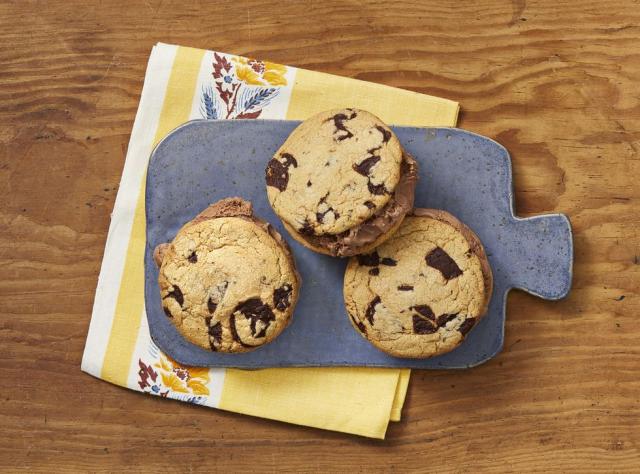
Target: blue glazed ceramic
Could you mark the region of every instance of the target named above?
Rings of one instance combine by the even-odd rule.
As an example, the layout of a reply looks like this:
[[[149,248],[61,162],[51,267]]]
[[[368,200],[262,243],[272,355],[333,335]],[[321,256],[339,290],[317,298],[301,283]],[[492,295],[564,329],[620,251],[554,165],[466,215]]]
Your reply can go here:
[[[416,158],[420,166],[420,178],[416,194],[416,206],[448,210],[472,228],[483,242],[493,271],[494,289],[488,313],[470,333],[463,345],[448,354],[425,360],[395,358],[376,349],[352,328],[344,307],[342,294],[343,274],[347,261],[313,253],[289,237],[267,201],[264,178],[264,171],[267,161],[299,122],[259,120],[203,121],[189,122],[170,133],[154,150],[148,168],[146,194],[145,302],[152,339],[162,350],[182,364],[197,366],[256,368],[303,366],[364,366],[436,369],[465,368],[481,364],[496,355],[503,347],[507,293],[515,287],[545,299],[560,299],[569,293],[572,277],[573,248],[570,224],[566,216],[558,214],[522,219],[514,216],[511,164],[507,149],[489,139],[460,129],[397,127],[393,128],[404,148]],[[157,281],[158,271],[152,257],[154,246],[172,240],[179,228],[211,203],[228,196],[239,196],[252,202],[257,215],[270,222],[291,245],[303,282],[299,301],[291,324],[276,340],[252,352],[243,354],[223,354],[206,351],[184,340],[166,317],[162,309]]]

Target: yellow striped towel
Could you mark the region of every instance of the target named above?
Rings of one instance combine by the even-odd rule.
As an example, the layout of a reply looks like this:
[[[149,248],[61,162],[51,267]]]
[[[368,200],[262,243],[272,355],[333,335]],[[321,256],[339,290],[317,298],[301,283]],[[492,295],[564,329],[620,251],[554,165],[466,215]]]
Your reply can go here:
[[[157,43],[151,54],[110,226],[82,363],[82,370],[112,383],[135,390],[216,408],[298,424],[383,439],[389,420],[398,421],[409,381],[409,370],[357,368],[299,368],[252,371],[182,367],[158,350],[150,339],[143,299],[143,257],[145,241],[144,175],[151,150],[167,133],[184,122],[197,118],[220,119],[249,118],[274,119],[304,119],[320,110],[349,106],[367,109],[391,124],[423,126],[455,126],[459,104],[451,101],[376,84],[216,52]],[[251,93],[255,100],[237,100],[242,90]]]

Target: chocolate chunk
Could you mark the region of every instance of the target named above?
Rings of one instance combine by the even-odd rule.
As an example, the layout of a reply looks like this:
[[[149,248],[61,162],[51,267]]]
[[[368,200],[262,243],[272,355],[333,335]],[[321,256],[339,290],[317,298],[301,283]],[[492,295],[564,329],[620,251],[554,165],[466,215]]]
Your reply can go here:
[[[403,284],[399,286],[396,288],[400,291],[413,291],[414,287],[414,286],[406,284]]]
[[[388,143],[391,138],[391,132],[383,127],[379,125],[376,125],[376,129],[382,133],[383,137],[383,143]]]
[[[361,321],[357,320],[351,315],[350,316],[352,320],[356,326],[361,332],[366,334],[366,327]]]
[[[205,322],[208,328],[208,333],[210,337],[209,342],[211,350],[215,352],[217,351],[216,343],[220,344],[222,337],[222,327],[220,322],[216,323],[213,327],[211,324],[212,316],[207,316],[209,317],[205,317]]]
[[[229,320],[230,324],[230,330],[233,340],[239,343],[241,346],[249,348],[254,346],[252,346],[244,343],[240,338],[237,332],[236,326],[235,323],[235,316],[236,315],[232,314]]]
[[[295,167],[298,165],[296,159],[291,154],[287,153],[282,153],[281,152],[280,157],[284,159],[283,163],[287,168],[292,165]]]
[[[314,230],[308,220],[305,220],[305,222],[303,226],[298,230],[300,234],[304,235],[308,235],[310,236],[315,234]]]
[[[370,172],[372,167],[376,165],[380,160],[380,156],[375,156],[375,155],[367,158],[358,164],[355,164],[351,167],[358,173],[364,176],[368,176]]]
[[[288,170],[276,159],[274,158],[269,161],[266,171],[266,180],[267,186],[271,186],[277,188],[280,192],[284,191],[287,187],[288,183]]]
[[[475,324],[476,320],[475,318],[468,318],[462,323],[458,329],[459,332],[464,336],[472,329]]]
[[[322,223],[324,219],[325,216],[331,211],[334,215],[334,219],[338,219],[340,215],[340,214],[331,207],[329,206],[326,211],[322,212],[316,212],[316,218],[317,222]],[[328,197],[329,193],[326,194],[326,195],[321,198],[318,204],[319,205],[325,203],[326,205],[326,198]]]
[[[163,306],[163,310],[165,314],[168,318],[173,318],[173,316],[170,311],[166,306]]]
[[[175,299],[182,308],[182,306],[184,301],[184,297],[182,292],[178,286],[174,285],[173,286],[173,290],[168,293],[164,298],[165,299],[170,297]]]
[[[367,208],[371,209],[375,208],[375,204],[372,201],[368,200],[364,202],[364,204]]]
[[[307,182],[307,187],[310,187],[312,184],[310,180],[308,181]]]
[[[380,272],[380,269],[377,267],[373,267],[375,268],[371,268],[368,273],[373,276],[378,276]]]
[[[370,266],[374,267],[380,265],[380,258],[378,253],[375,251],[369,254],[363,254],[357,255],[357,258],[359,265],[366,266]]]
[[[254,338],[260,338],[265,337],[267,328],[270,326],[271,322],[275,321],[275,316],[269,306],[265,304],[258,298],[252,298],[237,305],[233,312],[234,313],[239,312],[249,319],[251,331]],[[259,332],[256,326],[259,320],[265,325]]]
[[[354,137],[353,134],[345,127],[344,122],[352,119],[357,116],[357,112],[353,112],[348,116],[344,113],[337,114],[332,117],[336,131],[333,135],[336,135],[336,140],[340,141]],[[338,134],[339,132],[345,132],[339,136]]]
[[[462,275],[462,272],[456,263],[444,250],[439,247],[437,247],[429,253],[425,258],[427,265],[440,271],[443,276],[447,281]]]
[[[292,293],[293,288],[290,284],[286,284],[279,288],[274,291],[273,300],[273,304],[276,309],[283,311],[290,306],[290,297]]]
[[[317,212],[316,215],[316,220],[320,223],[324,222],[323,221],[325,216],[330,212],[332,212],[334,216],[334,219],[338,219],[340,215],[340,214],[333,209],[334,208],[329,208],[328,210],[322,213]]]
[[[454,319],[458,316],[458,312],[453,314],[443,314],[437,317],[437,325],[440,327],[444,326],[448,322]]]
[[[369,322],[372,326],[374,323],[374,319],[375,309],[376,305],[380,303],[382,301],[381,300],[380,296],[376,296],[369,304],[367,308],[365,313],[365,317]]]
[[[369,175],[371,170],[380,160],[380,156],[373,154],[380,149],[380,147],[368,149],[369,156],[359,163],[352,166],[354,170],[360,174],[369,178],[367,186],[370,193],[376,195],[388,194],[388,192],[383,184],[375,185],[372,183]],[[373,203],[371,203],[371,204],[373,209]],[[366,202],[364,203],[369,207]]]
[[[210,297],[207,302],[207,306],[209,313],[213,313],[216,311],[217,307],[218,304],[211,299],[213,298]]]
[[[196,263],[197,261],[197,255],[195,251],[193,251],[188,257],[188,261],[191,263]]]
[[[386,189],[384,184],[375,185],[369,180],[368,184],[367,186],[370,193],[374,195],[380,195],[389,194],[389,193]]]
[[[431,322],[416,315],[413,315],[413,332],[420,335],[429,334],[433,333],[437,331],[437,329]]]
[[[220,344],[222,340],[222,326],[220,322],[218,322],[212,326],[209,327],[208,333],[214,340],[217,344]]]
[[[395,266],[397,265],[397,261],[391,258],[385,257],[380,260],[380,264],[382,265],[391,266]]]
[[[410,308],[413,309],[422,316],[431,320],[431,321],[435,321],[435,316],[431,309],[428,305],[417,305]]]
[[[281,161],[274,157],[269,162],[266,169],[266,181],[267,185],[277,188],[281,192],[285,190],[287,187],[289,179],[289,167],[292,165],[297,168],[297,161],[291,154],[285,153],[280,154]]]

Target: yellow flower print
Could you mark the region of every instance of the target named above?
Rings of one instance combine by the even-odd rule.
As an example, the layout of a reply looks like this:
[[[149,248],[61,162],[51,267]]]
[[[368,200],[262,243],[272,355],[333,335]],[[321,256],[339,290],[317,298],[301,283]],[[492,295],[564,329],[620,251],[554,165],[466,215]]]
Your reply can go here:
[[[160,361],[153,365],[156,367],[164,371],[172,371],[173,369],[173,360],[167,356],[161,353],[160,356]]]
[[[163,385],[174,392],[208,396],[210,393],[207,385],[210,380],[208,368],[188,367],[183,366],[166,355],[161,353],[159,362],[153,365],[159,369]]]
[[[286,67],[282,65],[270,62],[264,62],[242,57],[234,57],[232,60],[235,66],[236,77],[242,82],[248,85],[263,86],[284,86],[288,84],[285,76],[286,72]]]
[[[275,86],[287,86],[287,81],[285,77],[286,71],[286,67],[282,65],[274,63],[265,62],[265,71],[262,76],[265,81],[270,85]]]
[[[162,372],[161,375],[162,382],[165,387],[175,392],[188,393],[188,391],[185,383],[178,378],[173,372],[167,373]]]

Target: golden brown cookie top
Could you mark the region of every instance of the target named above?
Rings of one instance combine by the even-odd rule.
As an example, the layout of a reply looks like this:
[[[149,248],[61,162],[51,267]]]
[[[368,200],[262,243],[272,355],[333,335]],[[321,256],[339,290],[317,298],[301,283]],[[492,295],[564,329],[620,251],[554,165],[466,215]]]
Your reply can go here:
[[[266,178],[268,198],[277,215],[298,232],[304,235],[336,235],[353,228],[364,222],[385,206],[392,196],[400,178],[403,153],[397,137],[380,119],[368,112],[356,109],[341,109],[320,113],[304,121],[291,134],[269,162],[266,171]]]
[[[224,352],[244,352],[270,342],[287,326],[298,297],[300,280],[288,247],[279,234],[267,224],[253,216],[250,203],[237,198],[229,198],[212,205],[191,221],[182,227],[172,242],[157,247],[154,258],[161,261],[159,276],[160,291],[165,312],[182,335],[191,342],[205,349]]]
[[[492,291],[492,274],[481,243],[472,231],[453,216],[443,211],[416,209],[412,216],[407,216],[396,233],[372,253],[351,258],[345,274],[344,287],[345,303],[353,324],[372,344],[390,354],[401,357],[426,358],[447,352],[458,346],[471,329],[486,312]]]

